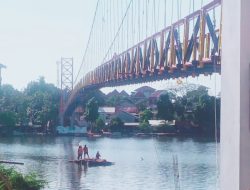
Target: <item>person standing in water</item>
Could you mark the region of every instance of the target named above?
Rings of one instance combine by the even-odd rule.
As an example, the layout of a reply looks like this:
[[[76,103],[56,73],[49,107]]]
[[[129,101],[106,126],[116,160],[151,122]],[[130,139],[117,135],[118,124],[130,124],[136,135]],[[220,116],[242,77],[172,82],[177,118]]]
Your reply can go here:
[[[84,158],[85,160],[85,155],[87,155],[89,159],[88,148],[85,144],[83,150],[84,154]]]

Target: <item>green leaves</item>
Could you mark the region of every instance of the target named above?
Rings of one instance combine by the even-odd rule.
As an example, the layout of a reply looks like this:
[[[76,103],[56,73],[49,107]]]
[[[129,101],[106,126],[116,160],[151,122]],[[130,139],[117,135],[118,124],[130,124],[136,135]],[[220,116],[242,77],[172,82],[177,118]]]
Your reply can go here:
[[[152,119],[153,115],[152,111],[151,111],[147,109],[145,110],[142,112],[141,112],[140,116],[140,120],[143,124],[143,122],[147,122],[148,124],[148,120]]]
[[[47,183],[44,180],[38,179],[37,175],[33,173],[26,175],[25,176],[18,172],[13,168],[5,168],[2,166],[0,166],[0,190],[3,189],[9,189],[22,190],[27,189],[38,190],[44,188]]]
[[[44,125],[50,120],[56,120],[58,115],[60,95],[60,93],[59,89],[54,86],[55,85],[45,83],[44,78],[41,77],[38,82],[30,82],[27,87],[24,91],[24,94],[27,99],[27,109],[26,107],[28,117],[33,123],[38,124]]]
[[[40,77],[39,81],[34,82],[30,82],[27,87],[23,92],[18,91],[10,85],[4,85],[0,87],[0,124],[6,126],[15,126],[16,124],[27,125],[30,120],[32,123],[44,125],[50,120],[57,120],[59,108],[60,96],[60,90],[53,85],[45,82],[44,78]]]
[[[112,118],[110,122],[110,130],[113,132],[122,132],[124,128],[124,124],[120,118],[116,117],[114,118]]]
[[[104,119],[98,118],[96,121],[94,128],[94,132],[95,132],[99,133],[101,130],[105,128],[105,124],[103,120]]]
[[[97,100],[94,97],[92,98],[87,102],[85,116],[86,114],[86,120],[92,122],[93,122],[97,119],[99,115],[98,112],[98,108],[99,108]]]
[[[16,114],[12,112],[0,112],[0,124],[7,127],[14,127],[16,123]]]
[[[162,94],[159,99],[157,103],[158,113],[158,118],[166,120],[173,120],[174,112],[174,107],[172,102],[168,93],[164,94]]]

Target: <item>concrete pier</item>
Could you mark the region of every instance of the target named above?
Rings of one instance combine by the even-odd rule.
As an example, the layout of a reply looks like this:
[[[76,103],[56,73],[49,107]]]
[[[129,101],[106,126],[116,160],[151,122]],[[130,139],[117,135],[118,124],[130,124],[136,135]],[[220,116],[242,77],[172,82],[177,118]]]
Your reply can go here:
[[[250,61],[250,0],[223,0],[222,5],[222,67],[222,90],[221,95],[222,99],[221,118],[221,142],[220,183],[220,190],[250,190],[250,138],[249,115],[250,81],[250,75],[249,71]]]

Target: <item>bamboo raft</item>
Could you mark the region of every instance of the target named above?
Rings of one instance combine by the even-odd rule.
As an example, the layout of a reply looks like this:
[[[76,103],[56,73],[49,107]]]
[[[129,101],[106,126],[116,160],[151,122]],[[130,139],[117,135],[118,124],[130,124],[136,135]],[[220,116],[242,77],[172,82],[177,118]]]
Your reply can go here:
[[[9,164],[14,164],[23,165],[25,164],[21,162],[9,161],[0,160],[0,163]]]
[[[110,166],[114,164],[114,162],[111,162],[104,159],[99,159],[90,158],[86,159],[74,160],[69,160],[69,162],[74,163],[81,164],[89,167],[104,166]]]

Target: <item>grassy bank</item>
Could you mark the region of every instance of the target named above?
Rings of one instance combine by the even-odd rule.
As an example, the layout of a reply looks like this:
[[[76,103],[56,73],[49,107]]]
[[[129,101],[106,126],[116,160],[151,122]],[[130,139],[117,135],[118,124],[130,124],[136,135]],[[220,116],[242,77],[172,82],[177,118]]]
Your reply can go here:
[[[38,178],[36,174],[32,173],[28,174],[29,175],[24,175],[13,168],[7,168],[2,165],[0,165],[0,190],[38,190],[44,187],[45,187],[46,183],[44,180]]]

